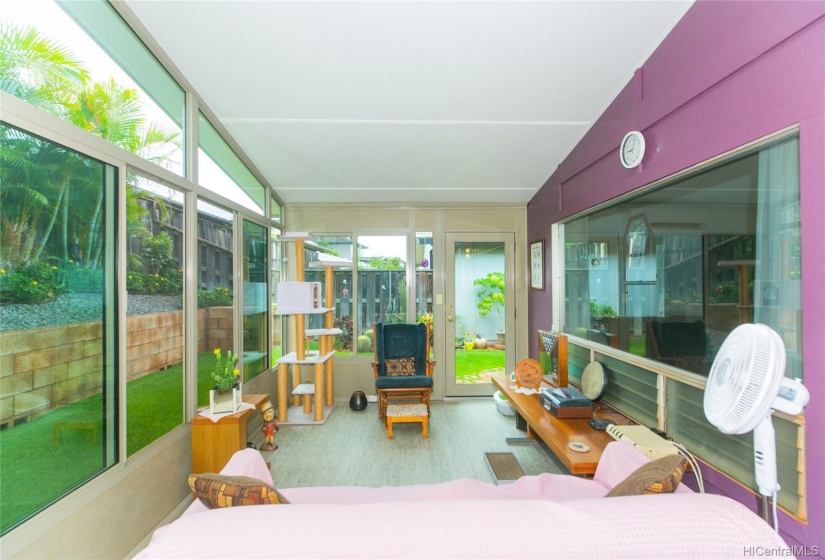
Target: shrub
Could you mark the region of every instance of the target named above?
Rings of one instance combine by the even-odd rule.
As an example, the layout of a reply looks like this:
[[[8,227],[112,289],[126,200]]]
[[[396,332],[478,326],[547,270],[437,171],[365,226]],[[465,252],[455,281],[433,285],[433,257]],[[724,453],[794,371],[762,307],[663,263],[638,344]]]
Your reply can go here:
[[[154,274],[134,271],[128,273],[127,278],[127,290],[131,293],[157,294],[172,295],[180,295],[182,288],[182,271],[178,269],[165,272],[161,274],[155,273]]]
[[[56,298],[66,290],[66,284],[65,275],[58,266],[39,261],[8,270],[0,269],[0,301],[7,303],[42,303]]]
[[[336,336],[334,343],[335,350],[352,350],[353,324],[352,317],[348,315],[334,319],[334,327],[339,328],[343,331],[342,334]]]
[[[162,231],[159,235],[150,237],[144,241],[144,254],[156,275],[165,273],[173,270],[174,262],[172,255],[172,240],[166,231]]]
[[[70,292],[100,293],[104,290],[103,279],[103,269],[91,269],[75,265],[73,261],[69,260],[65,270],[67,281],[67,287]]]
[[[197,298],[199,308],[218,306],[233,306],[233,296],[230,288],[218,287],[213,290],[199,290]]]

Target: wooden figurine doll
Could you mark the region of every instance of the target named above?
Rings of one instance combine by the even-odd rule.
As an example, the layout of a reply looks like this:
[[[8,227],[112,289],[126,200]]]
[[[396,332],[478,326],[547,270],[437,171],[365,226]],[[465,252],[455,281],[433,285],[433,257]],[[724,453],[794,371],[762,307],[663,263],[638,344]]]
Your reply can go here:
[[[262,430],[264,434],[265,443],[261,447],[260,451],[273,451],[278,449],[278,445],[274,443],[274,438],[279,429],[278,423],[274,420],[275,416],[275,411],[273,406],[268,402],[262,413],[264,422],[263,421]]]

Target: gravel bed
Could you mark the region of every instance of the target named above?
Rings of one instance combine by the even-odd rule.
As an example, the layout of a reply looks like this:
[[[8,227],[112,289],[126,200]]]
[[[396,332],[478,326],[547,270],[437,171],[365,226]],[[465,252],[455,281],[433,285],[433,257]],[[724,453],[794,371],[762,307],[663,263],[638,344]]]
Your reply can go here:
[[[100,294],[65,294],[52,301],[40,304],[9,304],[0,306],[0,331],[11,331],[97,320],[103,319],[103,305]],[[181,300],[179,296],[129,294],[127,300],[127,315],[144,314],[176,310],[181,308]]]

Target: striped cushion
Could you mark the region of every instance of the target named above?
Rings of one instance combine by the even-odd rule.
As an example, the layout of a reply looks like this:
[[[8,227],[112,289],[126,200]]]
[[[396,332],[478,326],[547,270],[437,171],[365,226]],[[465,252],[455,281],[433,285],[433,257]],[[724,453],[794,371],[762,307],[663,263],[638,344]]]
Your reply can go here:
[[[191,474],[188,481],[193,494],[210,509],[217,508],[250,505],[275,504],[289,504],[288,500],[271,486],[258,479],[242,476],[229,476],[213,473]]]
[[[663,457],[645,464],[640,467],[632,473],[624,480],[616,485],[605,497],[610,497],[665,493],[671,493],[675,491],[683,476],[687,465],[686,459],[679,453]]]

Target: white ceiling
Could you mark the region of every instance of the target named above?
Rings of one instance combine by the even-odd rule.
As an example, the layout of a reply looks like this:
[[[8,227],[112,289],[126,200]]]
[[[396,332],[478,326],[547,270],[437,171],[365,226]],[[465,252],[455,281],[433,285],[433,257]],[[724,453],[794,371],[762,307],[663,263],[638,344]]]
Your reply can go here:
[[[127,5],[287,204],[313,202],[402,203],[505,202],[526,204],[690,6],[692,0],[626,1],[307,1],[127,0]]]

